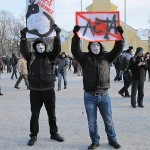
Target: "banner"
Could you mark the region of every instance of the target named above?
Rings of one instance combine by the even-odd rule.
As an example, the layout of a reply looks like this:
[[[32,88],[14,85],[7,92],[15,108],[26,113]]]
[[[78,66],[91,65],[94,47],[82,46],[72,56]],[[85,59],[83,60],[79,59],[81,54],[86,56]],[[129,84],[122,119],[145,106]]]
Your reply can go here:
[[[55,10],[54,3],[55,5],[55,0],[26,0],[27,11],[26,14],[26,19],[27,27],[29,31],[27,34],[27,38],[47,37],[51,34],[53,30],[52,27],[55,23],[54,19],[55,15]]]
[[[117,32],[117,26],[120,26],[119,13],[118,11],[114,12],[76,12],[76,25],[79,25],[80,27],[80,29],[78,33],[78,36],[83,39],[93,42],[100,41],[114,41],[119,40],[121,39],[120,35],[121,34]]]

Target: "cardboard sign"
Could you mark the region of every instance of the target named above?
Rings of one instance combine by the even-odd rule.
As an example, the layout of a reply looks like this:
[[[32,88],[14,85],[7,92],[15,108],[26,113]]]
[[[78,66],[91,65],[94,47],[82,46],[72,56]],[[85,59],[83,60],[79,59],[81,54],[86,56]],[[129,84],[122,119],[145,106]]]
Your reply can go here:
[[[117,26],[120,26],[119,16],[119,12],[118,11],[116,12],[76,12],[76,25],[79,25],[80,27],[80,29],[78,33],[78,36],[83,39],[93,42],[100,41],[113,41],[120,40],[121,38],[120,33],[117,32]]]
[[[26,37],[29,38],[46,37],[50,36],[53,30],[52,27],[55,23],[54,22],[55,10],[54,8],[55,0],[26,0],[27,9],[26,16],[27,27],[29,31]]]

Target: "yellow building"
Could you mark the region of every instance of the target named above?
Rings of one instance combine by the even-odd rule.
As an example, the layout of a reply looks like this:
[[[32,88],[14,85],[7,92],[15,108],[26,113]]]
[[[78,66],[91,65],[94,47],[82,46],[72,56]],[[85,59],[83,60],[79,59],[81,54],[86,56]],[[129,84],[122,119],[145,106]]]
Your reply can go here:
[[[138,46],[143,47],[145,52],[149,51],[148,50],[148,40],[141,40],[137,35],[137,30],[127,25],[125,25],[122,21],[121,23],[122,28],[123,26],[124,32],[125,33],[126,30],[126,34],[123,35],[125,36],[126,35],[126,45],[127,47],[125,49],[132,45],[134,48],[135,51]],[[89,12],[104,12],[117,11],[118,7],[110,2],[110,0],[94,0],[92,1],[94,2],[85,9]],[[68,54],[71,55],[71,41],[73,34],[74,33],[70,33],[69,36],[68,40],[63,44],[62,45],[62,51],[64,51]],[[102,43],[108,52],[109,51],[113,48],[114,42],[102,42]],[[84,51],[88,50],[87,49],[88,41],[83,40],[82,49]]]

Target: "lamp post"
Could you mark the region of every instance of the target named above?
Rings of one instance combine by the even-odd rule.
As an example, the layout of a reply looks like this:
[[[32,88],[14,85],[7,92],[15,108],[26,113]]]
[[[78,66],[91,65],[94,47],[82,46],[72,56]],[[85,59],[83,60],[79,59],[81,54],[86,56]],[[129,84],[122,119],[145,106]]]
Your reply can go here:
[[[124,22],[125,34],[125,48],[127,48],[127,31],[126,18],[126,0],[124,0]]]

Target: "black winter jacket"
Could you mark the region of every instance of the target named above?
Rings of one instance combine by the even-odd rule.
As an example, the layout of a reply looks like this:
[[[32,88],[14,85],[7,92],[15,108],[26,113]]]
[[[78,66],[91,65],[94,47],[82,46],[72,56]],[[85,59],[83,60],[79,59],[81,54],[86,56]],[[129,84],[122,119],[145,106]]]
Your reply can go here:
[[[97,91],[102,89],[106,89],[110,88],[110,64],[119,56],[123,49],[123,43],[125,43],[121,40],[122,41],[116,41],[114,47],[111,51],[107,53],[103,51],[103,52],[96,56],[90,52],[82,52],[80,48],[80,40],[78,36],[77,35],[73,35],[75,36],[72,39],[72,43],[71,50],[73,55],[80,63],[82,67],[83,73],[83,82],[84,90],[91,91]]]
[[[45,52],[41,54],[36,52],[34,53],[29,52],[27,44],[27,40],[21,40],[20,47],[20,51],[23,56],[26,60],[28,64],[28,72],[29,88],[30,90],[45,91],[51,89],[55,88],[54,87],[55,78],[54,71],[53,71],[51,63],[55,61],[56,57],[58,57],[59,54],[61,50],[60,38],[55,36],[53,46],[53,50],[50,52]],[[32,60],[32,64],[31,62]]]
[[[139,63],[145,59],[143,58],[142,60],[142,57],[137,57],[133,56],[135,57],[131,57],[129,64],[129,69],[131,70],[132,74],[132,80],[139,80],[137,81],[141,80],[144,81],[145,79],[145,71],[147,68],[147,64],[145,61],[145,65],[138,66]]]

